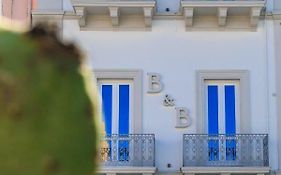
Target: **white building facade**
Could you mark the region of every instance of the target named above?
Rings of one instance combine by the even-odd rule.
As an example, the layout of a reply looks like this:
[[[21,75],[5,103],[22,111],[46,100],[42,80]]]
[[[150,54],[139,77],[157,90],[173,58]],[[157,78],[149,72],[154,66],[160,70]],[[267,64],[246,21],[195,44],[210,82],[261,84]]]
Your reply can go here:
[[[99,173],[108,174],[267,174],[281,174],[281,136],[279,128],[281,124],[281,82],[280,78],[281,56],[281,2],[277,0],[235,0],[231,1],[207,0],[84,0],[38,0],[37,7],[32,13],[32,24],[43,21],[55,23],[60,27],[62,38],[66,41],[75,41],[85,53],[87,63],[95,73],[102,101],[104,128],[107,135],[104,139],[100,153],[102,166]]]

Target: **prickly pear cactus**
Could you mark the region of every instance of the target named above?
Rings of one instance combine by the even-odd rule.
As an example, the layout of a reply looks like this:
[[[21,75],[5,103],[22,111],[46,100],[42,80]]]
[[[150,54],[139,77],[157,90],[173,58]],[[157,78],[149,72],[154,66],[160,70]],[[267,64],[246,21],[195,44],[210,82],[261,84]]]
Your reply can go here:
[[[85,86],[84,80],[91,78],[81,76],[80,56],[73,45],[67,46],[61,43],[54,37],[54,33],[49,33],[41,28],[37,28],[30,32],[25,34],[17,34],[0,30],[0,175],[88,175],[92,174],[95,168],[96,144],[96,130],[93,119],[95,110],[94,105],[90,102],[95,98],[87,96],[86,89],[92,89]]]

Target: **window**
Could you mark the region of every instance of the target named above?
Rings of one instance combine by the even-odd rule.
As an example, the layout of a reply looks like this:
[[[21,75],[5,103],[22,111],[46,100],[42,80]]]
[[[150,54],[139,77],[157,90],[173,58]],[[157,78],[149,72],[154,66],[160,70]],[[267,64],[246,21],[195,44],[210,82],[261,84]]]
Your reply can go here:
[[[107,160],[130,163],[130,158],[134,158],[132,152],[133,146],[130,142],[128,134],[140,134],[142,131],[142,124],[141,113],[142,107],[141,103],[142,89],[141,81],[142,77],[142,72],[138,70],[96,70],[95,73],[101,96],[102,102],[103,120],[105,133],[106,135],[119,134],[115,139],[103,142],[104,148],[103,147],[104,157],[101,159]]]
[[[207,121],[205,130],[209,134],[235,134],[240,132],[240,112],[239,108],[240,106],[239,102],[240,96],[239,90],[240,92],[239,80],[205,80],[205,104],[206,108],[205,115],[206,121]]]
[[[142,134],[142,71],[138,70],[95,70],[95,75],[97,83],[99,87],[102,100],[106,134]]]
[[[197,71],[197,116],[196,120],[198,133],[217,134],[222,133],[220,134],[236,133],[250,133],[251,131],[250,98],[249,75],[248,71],[242,70],[205,70],[203,71]],[[209,126],[209,121],[207,120],[211,120],[212,126]],[[235,118],[235,125],[233,122]]]
[[[212,165],[219,161],[225,160],[227,161],[236,160],[238,154],[242,154],[236,149],[236,142],[233,138],[232,135],[240,133],[250,133],[251,131],[250,100],[249,75],[248,71],[240,70],[223,70],[217,71],[211,70],[213,71],[198,71],[197,74],[197,132],[208,134],[208,153],[209,163]],[[226,136],[220,139],[219,134],[225,134]],[[227,139],[223,142],[223,138]]]
[[[239,102],[239,80],[205,80],[205,89],[206,93],[205,100],[206,105],[205,117],[207,122],[206,127],[206,132],[210,135],[215,136],[219,134],[226,134],[226,136],[232,136],[239,132],[240,119]],[[236,160],[236,141],[232,139],[227,140],[225,143],[219,143],[219,140],[212,140],[212,139],[208,142],[209,152],[209,161],[215,161],[220,160],[220,154],[224,153],[226,160]],[[225,151],[220,150],[219,144],[224,144]]]
[[[99,87],[101,94],[102,98],[102,102],[103,120],[105,124],[105,128],[106,134],[127,134],[132,133],[132,126],[133,114],[132,116],[133,110],[133,100],[134,102],[132,91],[133,93],[133,85],[132,81],[128,80],[100,80],[99,83]]]

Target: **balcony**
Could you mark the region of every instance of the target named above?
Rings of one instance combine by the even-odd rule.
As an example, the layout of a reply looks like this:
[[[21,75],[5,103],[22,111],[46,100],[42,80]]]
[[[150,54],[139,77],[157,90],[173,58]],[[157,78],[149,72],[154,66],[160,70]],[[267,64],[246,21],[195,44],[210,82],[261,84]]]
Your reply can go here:
[[[102,169],[98,173],[108,174],[123,173],[127,173],[134,174],[132,173],[152,174],[156,172],[155,163],[155,136],[152,134],[132,134],[128,135],[108,135],[101,138],[100,144],[99,157]]]
[[[108,28],[106,29],[112,28],[116,29],[125,28],[150,28],[152,19],[154,12],[154,8],[156,3],[155,0],[71,0],[73,6],[75,10],[75,14],[79,19],[79,24],[81,28],[99,29],[103,30],[103,28]]]
[[[185,134],[183,137],[183,165],[182,172],[191,174],[200,173],[251,173],[264,174],[269,172],[268,140],[268,134],[248,134],[226,135],[216,135],[194,134]]]
[[[249,26],[247,27],[255,28],[257,27],[261,14],[262,10],[265,6],[265,0],[181,0],[181,6],[182,6],[186,24],[186,27],[204,27],[204,25],[209,24],[208,21],[214,21],[213,25],[209,25],[209,27],[216,27],[214,26],[222,27],[239,28]]]

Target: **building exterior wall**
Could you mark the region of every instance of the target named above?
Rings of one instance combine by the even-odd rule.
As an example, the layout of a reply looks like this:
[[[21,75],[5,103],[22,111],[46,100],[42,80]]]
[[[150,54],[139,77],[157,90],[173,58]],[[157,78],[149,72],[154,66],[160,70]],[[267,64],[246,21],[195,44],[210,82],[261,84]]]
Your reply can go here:
[[[275,43],[275,50],[276,72],[276,77],[277,101],[277,112],[278,116],[277,125],[280,126],[281,122],[281,112],[280,108],[281,104],[281,99],[280,95],[281,91],[280,71],[281,61],[281,53],[279,48],[281,47],[281,28],[280,24],[281,20],[280,19],[278,20],[274,20],[274,25]],[[281,136],[280,131],[279,129],[278,136],[277,134],[278,138],[279,152],[278,150],[279,156],[279,169],[281,166],[281,156],[280,152],[281,148],[280,143],[281,145]]]
[[[196,71],[201,70],[247,70],[250,74],[250,91],[251,117],[251,127],[250,131],[254,133],[268,133],[271,127],[269,127],[267,85],[268,80],[267,73],[266,38],[265,23],[261,22],[256,32],[185,32],[184,28],[184,23],[180,21],[174,21],[154,20],[151,32],[106,32],[80,31],[76,20],[64,20],[63,27],[64,39],[73,39],[79,43],[87,54],[89,65],[94,69],[139,69],[143,70],[143,133],[154,133],[156,136],[156,167],[158,167],[160,172],[178,172],[182,164],[182,134],[187,133],[196,133]],[[166,93],[172,95],[176,100],[176,105],[186,107],[190,110],[190,115],[192,119],[192,125],[185,129],[175,129],[176,113],[175,108],[163,107],[162,100]],[[165,87],[162,93],[153,95],[147,93],[148,82],[146,74],[150,72],[156,72],[160,74]],[[169,163],[173,166],[170,168],[166,168]],[[276,155],[271,154],[274,158],[275,159]]]
[[[281,2],[277,0],[275,0],[274,3],[274,9],[280,11],[281,9]]]
[[[63,0],[47,0],[49,1],[41,0],[37,0],[37,8],[35,9],[40,10],[62,10],[63,4]]]
[[[273,15],[274,31],[273,30],[274,36],[274,46],[273,44],[275,63],[275,70],[276,94],[276,103],[277,111],[276,109],[277,117],[276,115],[277,125],[279,127],[281,123],[281,108],[280,110],[281,104],[281,95],[280,97],[281,91],[281,82],[280,77],[281,71],[280,73],[281,61],[281,49],[280,51],[281,45],[281,12],[280,14],[281,8],[281,3],[279,0],[275,0],[274,3],[273,11]],[[281,138],[280,129],[278,129],[276,137],[277,137],[278,145],[278,165],[279,169],[278,174],[281,174]]]
[[[0,9],[0,16],[2,16],[2,12],[3,8],[2,10],[3,7],[2,0],[0,0],[0,6],[1,4]]]
[[[32,1],[30,0],[2,0],[0,1],[1,7],[0,14],[1,14],[5,17],[12,20],[13,21],[30,22],[31,15]]]
[[[168,19],[153,19],[151,31],[103,31],[81,30],[76,18],[63,16],[64,11],[69,12],[74,12],[70,0],[53,1],[39,0],[32,3],[40,16],[47,16],[57,22],[61,27],[64,40],[77,42],[86,54],[87,64],[94,70],[141,70],[143,75],[142,100],[142,133],[151,133],[156,135],[156,166],[161,174],[179,173],[182,166],[182,135],[186,133],[199,133],[197,124],[198,118],[197,79],[196,72],[201,71],[245,71],[249,72],[250,98],[250,113],[249,118],[250,124],[247,133],[264,133],[269,134],[269,146],[270,166],[273,173],[281,171],[281,135],[279,129],[281,122],[281,82],[280,78],[281,54],[281,37],[280,16],[281,4],[279,0],[267,1],[267,13],[265,19],[261,18],[256,31],[243,30],[235,31],[186,31],[184,20],[176,18]],[[185,107],[189,109],[191,120],[191,126],[182,129],[176,128],[176,111],[174,107],[163,107],[163,99],[167,93],[175,99],[176,107]],[[148,76],[150,72],[160,73],[164,88],[161,93],[153,94],[148,93]],[[160,0],[157,5],[159,12],[164,11],[169,8],[171,13],[177,9],[179,5],[168,0]],[[8,2],[8,0],[2,0],[5,8],[2,12],[6,16],[20,18],[26,14],[11,15],[12,12],[6,9],[15,9]],[[55,12],[53,16],[48,12]]]

